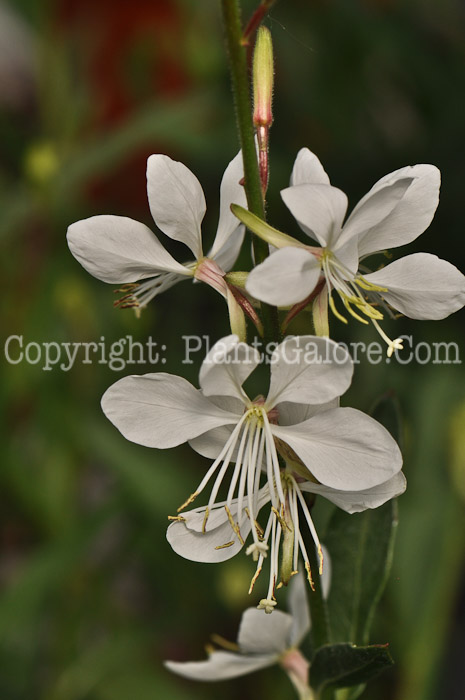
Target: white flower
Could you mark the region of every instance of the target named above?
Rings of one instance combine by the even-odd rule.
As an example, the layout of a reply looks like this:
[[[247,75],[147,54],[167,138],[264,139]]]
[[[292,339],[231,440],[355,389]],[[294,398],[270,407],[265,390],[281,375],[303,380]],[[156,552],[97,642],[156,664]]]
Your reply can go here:
[[[399,476],[402,460],[397,445],[388,432],[372,418],[354,409],[337,407],[337,399],[349,387],[354,365],[347,351],[329,339],[310,336],[288,338],[273,352],[270,386],[267,398],[250,399],[241,386],[261,360],[258,351],[238,341],[237,336],[228,336],[214,345],[202,365],[199,377],[200,391],[180,377],[163,373],[123,378],[108,389],[102,400],[103,411],[127,439],[149,447],[170,448],[187,441],[197,452],[214,460],[198,487],[177,511],[184,511],[214,478],[207,506],[176,516],[168,531],[168,538],[175,551],[189,559],[216,562],[228,559],[241,549],[248,535],[252,534],[252,543],[248,550],[258,562],[256,578],[266,553],[270,550],[270,582],[267,596],[262,605],[269,613],[278,579],[278,557],[280,546],[285,555],[281,569],[281,581],[286,583],[297,568],[298,551],[302,552],[310,583],[311,575],[308,558],[298,524],[299,504],[318,549],[319,542],[301,491],[323,491],[325,496],[349,504],[348,508],[374,498],[378,505],[399,492],[399,482],[404,489],[403,477]],[[264,531],[256,520],[261,507],[269,501],[272,509]],[[218,493],[227,474],[229,483],[225,500],[217,502]],[[291,467],[281,470],[278,451]],[[261,488],[262,476],[266,477],[266,484]]]
[[[411,242],[429,226],[438,204],[440,180],[439,170],[432,165],[422,164],[402,168],[382,178],[356,206],[344,224],[348,198],[342,191],[330,185],[329,179],[317,157],[307,149],[302,149],[297,156],[291,179],[291,186],[281,192],[282,198],[304,232],[319,243],[321,247],[308,246],[270,227],[251,214],[233,206],[233,210],[248,227],[279,249],[249,274],[246,290],[258,299],[274,305],[284,306],[314,300],[314,315],[322,335],[328,335],[327,318],[328,303],[337,318],[346,323],[347,319],[336,307],[332,293],[336,292],[346,311],[363,323],[372,322],[388,346],[388,355],[401,346],[400,339],[390,340],[378,323],[384,317],[379,307],[389,312],[389,306],[414,319],[442,319],[465,305],[465,277],[457,268],[432,254],[416,253],[397,260],[377,271],[367,274],[360,261],[370,255]]]
[[[213,245],[207,256],[203,254],[201,231],[201,225],[206,209],[204,194],[198,179],[187,167],[165,155],[157,154],[149,157],[147,163],[147,188],[150,210],[157,227],[170,238],[184,243],[192,252],[195,260],[182,264],[176,261],[165,249],[149,228],[141,223],[123,216],[101,215],[76,222],[69,227],[67,236],[70,250],[87,271],[105,283],[126,285],[121,290],[125,295],[115,303],[123,307],[143,308],[156,296],[180,281],[194,278],[205,282],[221,293],[230,303],[234,303],[223,275],[234,265],[243,240],[244,230],[230,210],[231,201],[239,201],[246,206],[244,189],[240,182],[243,176],[242,156],[240,152],[229,164],[223,176],[220,191],[220,209],[218,227]]]
[[[243,614],[238,633],[237,644],[226,642],[216,636],[219,644],[223,644],[226,650],[209,649],[209,657],[206,661],[192,662],[165,661],[165,666],[171,671],[192,680],[215,681],[232,679],[277,664],[285,670],[296,688],[300,698],[310,700],[313,696],[308,685],[309,664],[298,648],[310,629],[311,625],[303,575],[298,575],[290,582],[289,603],[290,614],[277,610],[272,617],[261,614],[254,608],[247,609]],[[322,579],[323,595],[327,596],[329,586],[330,572],[328,566]],[[325,551],[325,561],[329,561]]]

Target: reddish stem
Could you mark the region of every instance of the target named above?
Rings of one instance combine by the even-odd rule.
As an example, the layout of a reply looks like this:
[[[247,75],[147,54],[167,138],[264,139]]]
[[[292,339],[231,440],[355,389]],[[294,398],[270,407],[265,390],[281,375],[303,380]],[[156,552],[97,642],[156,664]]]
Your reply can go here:
[[[251,17],[244,31],[241,43],[244,46],[250,46],[250,39],[256,31],[260,25],[263,19],[267,13],[271,8],[275,1],[276,0],[262,0],[262,1]]]

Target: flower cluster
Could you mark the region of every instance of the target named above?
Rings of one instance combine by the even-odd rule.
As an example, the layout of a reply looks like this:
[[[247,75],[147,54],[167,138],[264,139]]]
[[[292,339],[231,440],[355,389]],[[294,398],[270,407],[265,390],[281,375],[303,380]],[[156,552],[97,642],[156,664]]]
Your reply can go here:
[[[202,363],[198,390],[181,377],[162,373],[125,377],[108,389],[102,400],[103,411],[127,439],[148,447],[166,449],[188,442],[194,450],[212,461],[199,485],[172,517],[167,539],[176,552],[192,561],[221,562],[235,555],[251,537],[246,552],[257,564],[250,592],[267,558],[269,573],[268,590],[258,605],[270,614],[276,604],[275,591],[298,571],[301,553],[310,586],[314,584],[301,524],[308,528],[323,566],[322,549],[303,493],[320,494],[350,513],[376,507],[405,490],[401,456],[395,441],[380,424],[357,410],[339,407],[339,398],[350,384],[354,366],[346,350],[326,337],[306,336],[285,339],[273,352],[268,395],[249,398],[242,385],[260,362],[259,353],[234,334],[217,342]],[[67,234],[71,251],[90,273],[106,282],[124,284],[124,295],[116,305],[140,308],[178,281],[191,278],[207,283],[226,298],[231,309],[236,302],[225,273],[233,267],[243,241],[244,224],[278,250],[249,273],[245,288],[251,297],[279,306],[304,306],[312,300],[316,328],[327,336],[327,304],[339,319],[347,321],[337,309],[332,294],[336,292],[346,310],[360,321],[370,320],[386,340],[389,354],[401,343],[389,339],[379,325],[383,309],[396,308],[414,318],[441,318],[465,304],[464,276],[452,265],[428,254],[415,254],[368,273],[360,261],[370,254],[414,240],[430,222],[438,203],[439,171],[429,164],[404,168],[381,179],[361,201],[343,226],[347,197],[331,184],[319,160],[306,148],[297,155],[289,186],[281,195],[304,232],[318,241],[321,247],[309,246],[267,225],[244,208],[241,153],[228,164],[220,187],[220,215],[215,240],[207,257],[203,254],[200,226],[205,213],[205,199],[198,179],[182,164],[160,154],[148,158],[147,183],[150,210],[159,229],[170,238],[185,243],[195,259],[180,265],[145,225],[124,217],[97,216],[71,225]],[[211,492],[203,504],[190,511],[186,508],[209,487]],[[262,525],[258,516],[266,509]]]
[[[204,282],[225,297],[232,334],[217,341],[201,364],[198,389],[182,377],[161,372],[121,378],[103,395],[102,408],[107,417],[128,440],[150,448],[167,449],[186,443],[208,461],[203,477],[174,515],[169,516],[168,541],[177,554],[196,562],[220,563],[244,550],[255,564],[248,593],[252,592],[263,567],[268,571],[268,585],[258,599],[258,607],[244,612],[236,650],[213,651],[205,663],[167,663],[168,668],[190,678],[213,680],[235,677],[277,662],[287,671],[301,698],[313,698],[308,682],[308,664],[297,648],[310,626],[304,587],[304,571],[310,588],[315,590],[315,575],[321,575],[327,588],[328,564],[312,518],[313,499],[319,495],[350,514],[374,508],[401,494],[406,487],[400,450],[389,432],[370,416],[338,403],[351,383],[354,367],[349,352],[329,338],[328,310],[346,324],[346,313],[366,324],[371,322],[387,344],[388,356],[401,347],[401,340],[390,338],[380,324],[386,313],[394,318],[396,311],[415,319],[441,319],[465,305],[465,278],[453,265],[425,252],[409,255],[374,271],[364,265],[367,257],[412,241],[428,227],[438,203],[439,172],[433,165],[408,166],[382,178],[356,206],[344,224],[348,198],[331,184],[318,158],[305,148],[297,156],[289,187],[280,194],[302,230],[320,245],[310,245],[277,230],[246,209],[241,152],[227,166],[221,183],[219,221],[213,246],[204,256],[200,227],[205,213],[205,198],[197,178],[183,165],[163,155],[151,155],[146,166],[149,207],[160,233],[189,247],[192,257],[182,264],[176,261],[147,226],[125,217],[97,216],[70,225],[67,236],[71,252],[92,275],[108,283],[122,285],[116,306],[140,309],[176,283],[187,279]],[[262,360],[256,349],[246,343],[246,315],[261,333],[260,301],[287,310],[282,328],[298,313],[311,304],[315,335],[289,336],[275,344],[263,393],[255,396],[245,386]],[[243,243],[245,226],[272,246],[270,256],[248,273],[231,273]],[[278,589],[289,584],[291,615],[276,609]],[[267,174],[261,180],[265,191]]]

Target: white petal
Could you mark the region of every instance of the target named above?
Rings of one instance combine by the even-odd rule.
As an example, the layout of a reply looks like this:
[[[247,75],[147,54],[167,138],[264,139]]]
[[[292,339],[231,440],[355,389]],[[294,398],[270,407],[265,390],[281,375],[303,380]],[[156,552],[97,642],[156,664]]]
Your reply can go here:
[[[402,458],[399,448],[387,430],[372,418],[355,409],[347,408],[337,408],[319,414],[304,422],[294,426],[282,426],[271,425],[272,433],[292,448],[313,475],[321,484],[345,491],[353,491],[367,489],[385,482],[401,470]]]
[[[245,226],[239,225],[233,232],[223,247],[213,256],[211,252],[209,253],[208,257],[212,257],[223,271],[228,272],[234,265],[240,252],[241,247],[244,239],[245,231]]]
[[[203,456],[213,459],[216,459],[229,438],[235,426],[221,426],[223,427],[215,428],[193,439],[189,440],[189,445],[197,452]],[[231,457],[231,461],[235,461],[235,457],[239,446],[237,444]]]
[[[289,641],[292,624],[292,616],[280,610],[276,610],[270,615],[265,614],[263,611],[256,608],[249,608],[243,613],[241,621],[237,640],[242,654],[256,654],[265,655],[281,654],[290,646]]]
[[[243,235],[244,227],[238,225],[237,217],[231,211],[231,204],[234,203],[246,207],[247,203],[244,186],[240,182],[244,176],[243,169],[242,153],[240,150],[235,158],[230,162],[224,173],[220,189],[220,210],[218,227],[215,239],[211,250],[208,257],[213,257],[222,268],[226,270],[233,266],[235,259],[227,268],[219,262],[218,254],[220,257],[225,246],[231,246],[230,236],[237,240]]]
[[[309,185],[303,184],[284,189],[281,193],[283,200],[304,232],[319,242],[321,246],[326,247],[335,243],[340,233],[343,221],[347,208],[347,197],[342,191],[329,185]]]
[[[241,387],[243,383],[260,362],[260,355],[257,350],[240,341],[236,335],[230,335],[219,340],[210,350],[202,364],[199,376],[199,383],[204,395],[229,396],[235,397],[243,401],[247,400]]]
[[[416,239],[430,224],[439,201],[440,173],[436,166],[426,164],[412,165],[393,172],[379,180],[355,208],[344,227],[343,234],[344,239],[356,234],[359,244],[359,253],[361,257],[378,251],[403,245]]]
[[[235,425],[228,425],[212,429],[201,435],[189,441],[189,444],[195,451],[204,456],[212,459],[216,459],[226,443],[234,429]],[[243,399],[227,396],[210,396],[208,401],[211,401],[220,408],[230,413],[236,414],[238,421],[244,412]],[[231,457],[234,462],[240,445],[236,445]]]
[[[339,397],[327,402],[328,403],[312,405],[287,402],[278,403],[276,407],[278,411],[279,418],[278,422],[280,426],[293,425],[305,421],[321,412],[335,408],[339,406]]]
[[[311,493],[320,494],[339,507],[349,513],[355,513],[379,507],[389,500],[402,494],[406,488],[406,480],[404,474],[400,471],[389,480],[371,488],[358,491],[342,491],[310,482],[305,482],[298,484],[302,491],[306,491]]]
[[[299,302],[308,297],[315,287],[320,276],[320,264],[316,257],[305,249],[293,247],[286,247],[273,253],[249,273],[246,283],[246,291],[257,299],[276,306],[286,306]]]
[[[229,521],[226,517],[223,524],[213,531],[208,533],[197,532],[186,527],[185,523],[178,521],[174,522],[167,528],[167,540],[176,554],[191,561],[203,563],[219,563],[229,560],[239,552],[243,546],[232,531]],[[241,531],[243,537],[250,533],[250,525],[244,524]],[[225,547],[229,542],[234,544]]]
[[[155,373],[138,376],[128,376],[116,382],[105,393],[102,399],[102,409],[109,419],[128,440],[148,447],[169,448],[183,443],[215,427],[237,422],[237,416],[222,410],[207,399],[187,381],[180,377],[164,373]]]
[[[333,250],[335,256],[338,262],[343,264],[351,274],[352,278],[357,273],[359,265],[359,261],[358,242],[356,236],[348,239],[344,239],[342,234],[335,244]],[[342,274],[342,278],[349,279],[348,275]]]
[[[303,184],[321,184],[330,185],[330,180],[317,156],[311,152],[308,148],[302,148],[298,153],[296,158],[291,176],[290,185],[293,186]]]
[[[219,504],[211,511],[205,525],[205,507],[183,512],[181,514],[185,521],[174,521],[167,529],[167,539],[174,551],[179,555],[189,560],[204,563],[218,563],[228,560],[237,554],[244,547],[233,531],[227,514],[223,504]],[[251,530],[250,519],[244,514],[242,519],[241,534],[244,542]],[[230,510],[233,519],[237,520],[237,499],[233,499]]]
[[[106,283],[119,284],[133,282],[152,276],[159,272],[172,272],[191,277],[191,272],[173,258],[163,247],[149,228],[143,224],[127,217],[107,215],[100,215],[79,221],[69,226],[67,234],[68,245],[73,255],[90,274]]]
[[[410,318],[424,320],[441,320],[465,305],[465,277],[456,267],[434,255],[423,253],[416,253],[397,260],[376,272],[366,275],[367,279],[377,285],[387,288],[388,292],[381,293],[385,300],[396,309]]]
[[[307,595],[308,584],[303,574],[299,573],[291,578],[289,585],[289,594],[288,603],[292,618],[292,626],[290,634],[288,647],[299,646],[309,631],[311,626]]]
[[[267,667],[276,663],[276,658],[268,656],[246,656],[226,651],[213,651],[208,660],[196,662],[183,662],[165,661],[164,664],[169,670],[180,675],[193,680],[210,681],[216,681],[225,680],[238,677]]]
[[[157,226],[167,235],[171,238],[182,242],[189,247],[197,259],[202,259],[201,225],[206,209],[206,205],[203,191],[197,177],[184,165],[160,153],[149,157],[147,163],[147,187],[150,209]]]
[[[288,338],[276,348],[271,359],[271,377],[269,394],[266,402],[270,407],[285,401],[315,405],[326,403],[343,394],[349,387],[353,372],[353,362],[347,350],[342,346],[329,339],[315,336],[301,336]]]

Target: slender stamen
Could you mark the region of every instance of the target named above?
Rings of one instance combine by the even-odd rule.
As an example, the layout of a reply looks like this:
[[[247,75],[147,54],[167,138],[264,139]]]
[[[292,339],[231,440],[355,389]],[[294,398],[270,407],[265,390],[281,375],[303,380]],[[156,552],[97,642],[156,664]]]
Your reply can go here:
[[[272,433],[268,417],[265,411],[263,409],[263,415],[264,427],[266,435],[268,451],[271,453],[271,456],[274,472],[275,483],[281,504],[285,502],[285,498],[281,481],[281,472],[273,434]],[[276,507],[276,503],[272,505]]]
[[[372,321],[381,336],[385,341],[388,345],[387,356],[391,357],[395,350],[399,349],[403,349],[403,339],[399,338],[392,340],[386,335],[377,322],[373,319]]]
[[[259,545],[258,535],[254,526],[253,528],[253,523],[255,519],[253,504],[253,489],[255,481],[255,470],[256,466],[254,462],[254,455],[256,459],[256,454],[258,447],[257,437],[261,437],[257,433],[257,428],[254,424],[251,429],[252,434],[248,443],[247,466],[247,500],[250,517],[252,523],[252,535],[255,545]],[[256,444],[257,449],[254,449]]]
[[[242,425],[246,419],[247,414],[244,414],[239,421],[232,432],[216,460],[212,464],[195,492],[178,508],[178,512],[183,510],[201,493],[221,462],[232,446],[233,450],[237,441]]]
[[[302,536],[299,530],[298,536],[299,540],[299,544],[302,555],[304,559],[304,565],[307,572],[307,578],[312,591],[315,591],[315,588],[312,576],[311,569],[308,556]]]
[[[184,275],[176,273],[166,273],[162,272],[155,275],[151,278],[140,283],[135,283],[132,285],[126,285],[118,291],[126,292],[125,296],[115,301],[113,305],[121,308],[134,307],[143,308],[156,296],[162,293],[179,281],[190,278],[190,275]]]
[[[245,445],[250,426],[249,422],[246,422],[242,435],[237,457],[236,464],[231,481],[227,496],[227,503],[228,507],[231,507],[231,503],[233,498],[238,478],[242,468],[242,463]],[[238,504],[238,513],[241,513],[242,509],[242,502]]]
[[[347,323],[347,319],[338,311],[331,294],[332,289],[337,291],[347,311],[357,320],[365,324],[371,321],[379,334],[388,345],[387,354],[390,358],[396,349],[402,349],[402,340],[398,338],[391,340],[381,328],[377,322],[384,318],[383,313],[373,307],[380,302],[386,306],[380,294],[389,290],[386,288],[373,284],[359,273],[354,274],[330,251],[326,250],[321,258],[322,271],[326,279],[328,287],[328,302],[333,313],[342,323]],[[370,320],[368,321],[363,318],[351,307],[354,306]],[[367,293],[363,296],[361,289]]]
[[[294,526],[294,536],[293,559],[293,568],[295,572],[298,568],[298,555],[299,549],[298,544],[299,522],[299,517],[298,510],[296,489],[291,487],[290,492],[290,497],[289,501],[290,505],[291,518]]]
[[[297,483],[293,477],[291,476],[293,483],[294,490],[298,498],[303,512],[311,533],[314,542],[317,548],[320,561],[319,571],[320,575],[322,574],[323,562],[323,555],[321,545],[306,502]]]

